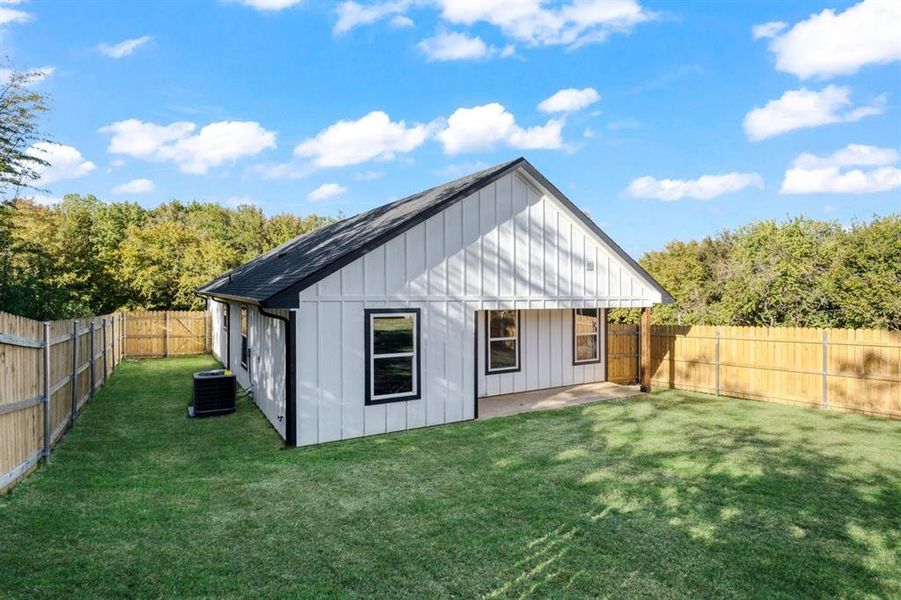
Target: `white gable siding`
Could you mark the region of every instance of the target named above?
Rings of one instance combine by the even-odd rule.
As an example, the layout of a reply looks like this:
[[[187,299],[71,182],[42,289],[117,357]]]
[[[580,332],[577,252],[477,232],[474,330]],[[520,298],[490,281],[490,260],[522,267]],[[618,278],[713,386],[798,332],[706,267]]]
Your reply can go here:
[[[573,307],[651,306],[661,296],[560,203],[517,172],[505,176],[349,264],[300,293],[297,339],[297,398],[298,444],[303,445],[470,419],[476,414],[473,397],[477,376],[480,396],[605,379],[603,364],[571,366],[571,311]],[[364,406],[364,308],[420,308],[422,399]],[[557,309],[523,314],[523,362],[521,373],[485,376],[481,360],[476,371],[474,344],[475,322],[484,319],[484,309]]]

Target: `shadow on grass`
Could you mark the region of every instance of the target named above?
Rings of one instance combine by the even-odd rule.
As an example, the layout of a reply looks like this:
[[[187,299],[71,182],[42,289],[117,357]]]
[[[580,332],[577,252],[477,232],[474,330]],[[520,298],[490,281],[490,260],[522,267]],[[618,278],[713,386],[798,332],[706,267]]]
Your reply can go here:
[[[548,533],[525,544],[516,565],[488,595],[526,597],[562,589],[576,593],[592,593],[591,584],[606,579],[608,591],[630,593],[638,589],[657,595],[689,595],[820,596],[890,596],[900,593],[898,556],[901,528],[900,444],[879,468],[821,449],[807,435],[818,427],[794,427],[784,419],[771,431],[765,422],[752,426],[692,418],[724,409],[743,414],[748,407],[733,408],[716,399],[670,393],[668,398],[641,402],[618,402],[620,410],[596,406],[579,410],[580,425],[569,442],[585,449],[565,456],[532,452],[528,461],[517,461],[518,476],[535,482],[553,496],[560,486],[573,486],[587,499],[588,511],[562,515]],[[899,431],[882,422],[867,426],[843,417],[847,430],[872,435],[889,435],[901,444]],[[495,460],[487,478],[506,478],[509,467]],[[579,556],[592,555],[591,568],[574,568]],[[570,463],[555,478],[555,464],[564,459]],[[679,416],[668,425],[659,421],[675,411]],[[535,414],[525,417],[539,421],[555,417]],[[808,413],[792,409],[794,420]],[[666,438],[665,443],[653,443],[655,434]]]

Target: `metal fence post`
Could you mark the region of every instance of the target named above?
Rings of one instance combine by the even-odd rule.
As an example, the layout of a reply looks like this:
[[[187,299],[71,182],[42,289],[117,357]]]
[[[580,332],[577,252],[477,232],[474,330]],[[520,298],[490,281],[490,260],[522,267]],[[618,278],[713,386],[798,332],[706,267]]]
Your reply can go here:
[[[50,356],[51,348],[50,327],[51,325],[49,321],[44,321],[43,325],[44,327],[44,374],[43,409],[44,429],[43,452],[45,461],[49,461],[51,448],[50,399]]]
[[[93,318],[90,324],[90,354],[89,358],[90,370],[90,398],[92,399],[96,388],[95,365],[95,323]]]
[[[108,377],[107,343],[107,319],[103,318],[101,321],[102,327],[102,341],[103,347],[102,351],[103,363],[103,384],[105,385],[107,381]]]
[[[715,363],[715,393],[718,397],[720,394],[720,332],[717,330],[714,337]]]
[[[828,402],[828,330],[824,329],[822,333],[822,386],[823,406],[824,410],[828,410],[829,407]]]
[[[169,330],[170,326],[170,316],[168,310],[165,313],[165,338],[164,342],[165,346],[165,356],[168,357],[169,355],[169,346],[170,342],[169,340],[170,334]]]
[[[74,424],[77,414],[77,405],[78,399],[77,395],[78,381],[78,356],[79,352],[78,320],[73,320],[73,349],[71,391],[71,402],[70,427]]]

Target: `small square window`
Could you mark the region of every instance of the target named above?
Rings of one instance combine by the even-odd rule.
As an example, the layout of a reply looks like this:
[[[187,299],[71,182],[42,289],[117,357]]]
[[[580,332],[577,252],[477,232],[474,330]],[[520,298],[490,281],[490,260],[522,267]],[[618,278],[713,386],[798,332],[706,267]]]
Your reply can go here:
[[[419,354],[420,338],[419,309],[367,309],[365,311],[366,383],[365,404],[374,404],[397,401],[420,399]]]

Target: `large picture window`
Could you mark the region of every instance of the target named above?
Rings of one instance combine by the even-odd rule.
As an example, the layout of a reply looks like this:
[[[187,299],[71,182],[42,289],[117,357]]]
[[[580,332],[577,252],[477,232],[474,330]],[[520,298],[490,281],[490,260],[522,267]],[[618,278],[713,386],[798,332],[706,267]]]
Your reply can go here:
[[[248,349],[247,334],[248,322],[247,307],[243,305],[240,309],[241,323],[241,366],[246,369],[248,364]]]
[[[396,401],[415,400],[421,397],[420,376],[420,309],[367,309],[365,313],[366,379],[366,404],[376,404]]]
[[[582,309],[573,309],[573,364],[587,364],[600,362],[600,318],[601,311],[597,309]]]
[[[519,311],[511,310],[493,310],[487,312],[486,321],[486,373],[489,374],[513,372],[520,370],[520,344],[519,340],[520,320]]]

